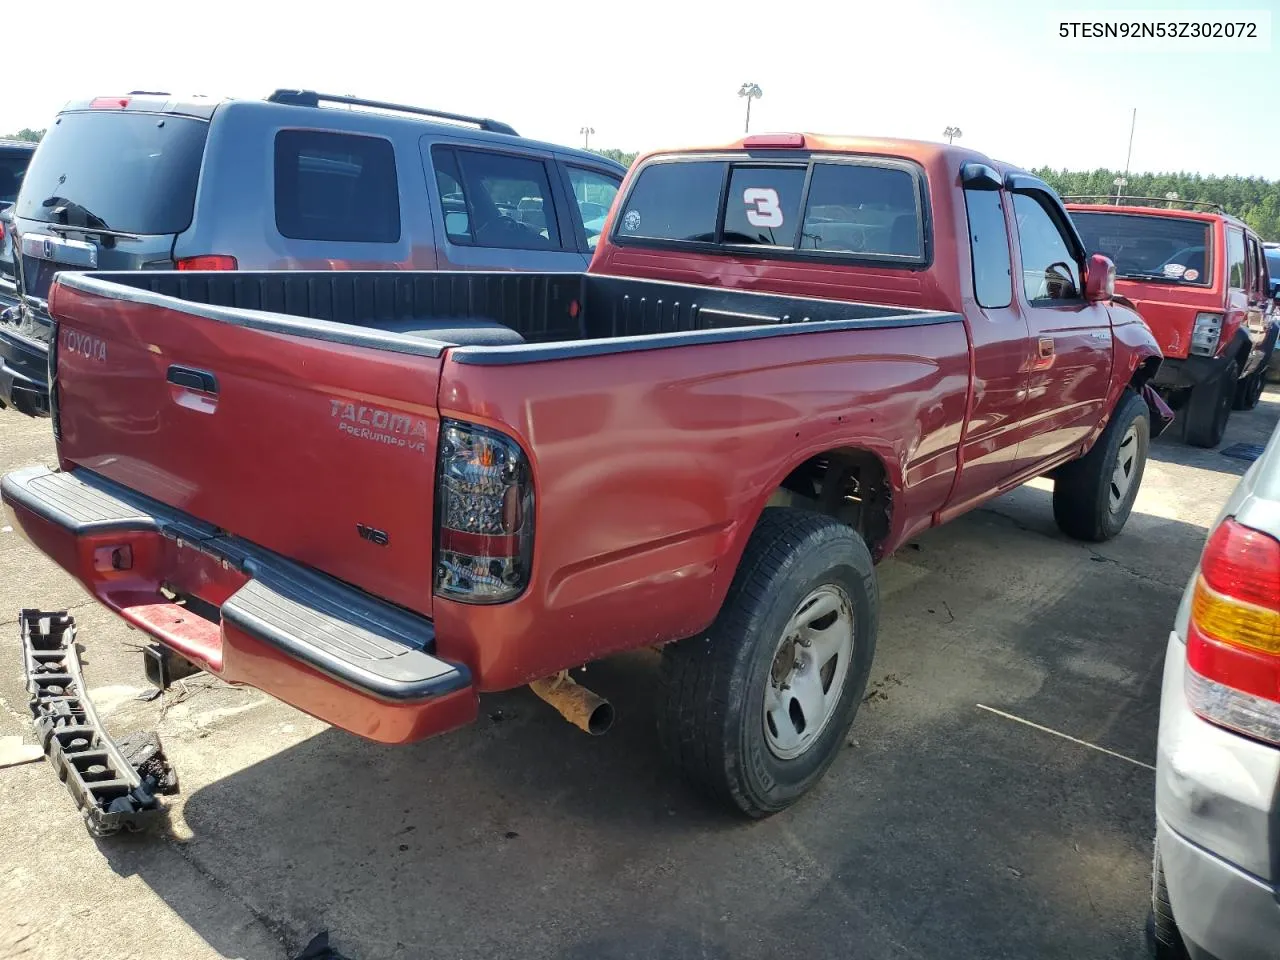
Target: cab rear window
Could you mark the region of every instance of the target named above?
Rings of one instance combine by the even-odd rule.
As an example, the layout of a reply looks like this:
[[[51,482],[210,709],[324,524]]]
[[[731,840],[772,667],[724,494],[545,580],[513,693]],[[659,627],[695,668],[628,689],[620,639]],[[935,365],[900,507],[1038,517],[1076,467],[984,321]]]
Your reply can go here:
[[[921,175],[907,165],[831,158],[793,161],[665,160],[653,162],[640,172],[617,218],[613,239],[620,243],[693,245],[727,252],[750,246],[772,255],[839,256],[914,264],[924,262],[926,248]]]

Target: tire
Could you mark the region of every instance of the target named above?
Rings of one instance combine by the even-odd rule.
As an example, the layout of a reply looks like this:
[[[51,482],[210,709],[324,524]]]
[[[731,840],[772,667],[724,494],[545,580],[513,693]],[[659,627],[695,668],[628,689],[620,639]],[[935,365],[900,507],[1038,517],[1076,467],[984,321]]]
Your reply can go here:
[[[819,513],[787,508],[767,508],[752,533],[718,618],[704,634],[664,647],[658,722],[661,743],[687,779],[714,799],[752,818],[764,817],[792,805],[820,779],[841,750],[864,694],[874,654],[878,621],[878,595],[871,556],[861,537],[851,528]],[[841,646],[847,624],[849,647]]]
[[[1067,535],[1084,541],[1099,542],[1112,538],[1122,530],[1130,514],[1142,480],[1150,442],[1150,413],[1144,400],[1133,390],[1125,388],[1108,423],[1087,455],[1060,468],[1055,474],[1053,509],[1057,525]]]
[[[1239,367],[1237,361],[1232,360],[1219,376],[1198,385],[1192,389],[1185,412],[1184,439],[1190,445],[1205,448],[1214,448],[1220,444],[1224,435],[1236,393]]]
[[[1238,381],[1233,404],[1233,409],[1243,411],[1252,410],[1258,405],[1265,386],[1266,369],[1260,368],[1248,377]]]
[[[1167,888],[1159,844],[1158,835],[1154,847],[1152,877],[1151,910],[1148,921],[1148,936],[1155,960],[1188,960],[1189,954],[1175,922]]]

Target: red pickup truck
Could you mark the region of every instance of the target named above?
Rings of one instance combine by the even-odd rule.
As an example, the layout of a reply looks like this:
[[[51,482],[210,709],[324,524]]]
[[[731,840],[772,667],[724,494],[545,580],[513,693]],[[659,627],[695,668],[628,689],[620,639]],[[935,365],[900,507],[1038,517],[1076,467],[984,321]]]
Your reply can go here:
[[[1152,421],[1144,390],[1161,356],[1138,314],[1111,299],[1111,264],[1086,253],[1057,196],[1040,180],[956,146],[789,135],[647,157],[632,169],[588,273],[63,273],[53,291],[52,413],[61,469],[24,468],[3,478],[2,497],[20,531],[127,621],[226,681],[253,685],[328,722],[380,742],[407,742],[466,724],[477,715],[477,694],[528,684],[591,729],[606,712],[563,671],[628,647],[663,647],[661,734],[682,770],[716,797],[755,817],[786,807],[817,781],[838,751],[864,693],[877,636],[875,562],[915,535],[1037,475],[1053,473],[1055,517],[1069,535],[1099,541],[1120,532],[1140,485]]]

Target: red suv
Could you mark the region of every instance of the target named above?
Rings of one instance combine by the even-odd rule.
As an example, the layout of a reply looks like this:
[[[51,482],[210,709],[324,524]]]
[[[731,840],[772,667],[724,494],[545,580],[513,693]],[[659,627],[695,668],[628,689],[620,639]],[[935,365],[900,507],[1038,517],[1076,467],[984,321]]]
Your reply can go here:
[[[1195,446],[1214,447],[1221,441],[1231,409],[1252,409],[1259,400],[1277,329],[1262,241],[1247,225],[1211,204],[1182,204],[1196,209],[1173,209],[1180,202],[1128,197],[1118,206],[1094,197],[1068,199],[1067,207],[1088,251],[1109,256],[1117,266],[1116,292],[1132,300],[1154,334],[1165,356],[1154,383],[1183,414],[1183,438]]]

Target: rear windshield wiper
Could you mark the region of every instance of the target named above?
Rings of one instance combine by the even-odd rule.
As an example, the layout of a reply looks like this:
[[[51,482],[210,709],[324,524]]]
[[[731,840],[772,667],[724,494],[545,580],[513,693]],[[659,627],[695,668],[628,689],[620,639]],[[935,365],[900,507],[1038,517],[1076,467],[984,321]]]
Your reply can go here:
[[[110,229],[103,219],[90,211],[80,203],[55,195],[43,201],[41,205],[46,208],[53,208],[50,212],[52,216],[61,217],[61,224],[54,221],[48,221],[49,228],[59,233],[78,232],[98,234],[117,238],[137,240],[141,237],[136,234]],[[71,213],[78,214],[85,222],[79,225],[69,223]]]

